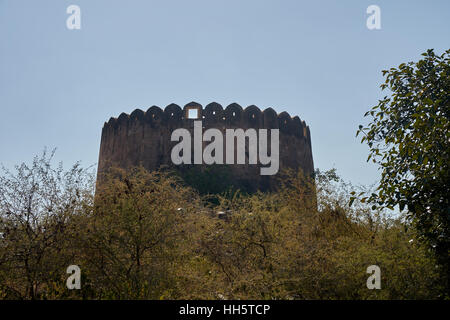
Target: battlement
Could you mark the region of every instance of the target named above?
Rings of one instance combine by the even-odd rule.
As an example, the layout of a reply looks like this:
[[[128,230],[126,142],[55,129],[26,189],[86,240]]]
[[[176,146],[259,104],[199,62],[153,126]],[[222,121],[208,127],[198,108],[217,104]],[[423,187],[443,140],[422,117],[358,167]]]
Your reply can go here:
[[[141,165],[153,171],[163,165],[174,166],[170,159],[170,152],[175,143],[170,140],[172,131],[179,128],[184,128],[192,132],[194,120],[201,120],[204,129],[215,128],[223,131],[234,128],[250,129],[279,129],[280,141],[280,169],[287,167],[295,169],[301,168],[306,174],[311,174],[313,170],[310,130],[306,123],[297,116],[292,117],[286,112],[276,113],[271,107],[261,111],[257,106],[253,105],[243,108],[237,103],[233,103],[224,108],[219,104],[215,102],[210,103],[204,107],[195,102],[190,102],[182,108],[176,104],[171,104],[162,109],[157,106],[152,106],[146,112],[138,108],[129,114],[122,113],[116,118],[112,117],[103,125],[101,141],[98,172],[102,173],[109,167],[113,165],[125,168],[132,166]],[[244,165],[232,165],[229,170],[235,184],[251,191],[272,189],[275,184],[276,177],[257,177],[258,166]],[[182,165],[175,168],[187,171],[191,166]]]

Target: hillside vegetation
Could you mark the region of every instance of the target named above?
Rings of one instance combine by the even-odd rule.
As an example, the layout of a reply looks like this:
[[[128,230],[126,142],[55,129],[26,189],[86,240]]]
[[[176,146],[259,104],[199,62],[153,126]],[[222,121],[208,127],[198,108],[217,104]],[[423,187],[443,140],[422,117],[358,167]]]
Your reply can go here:
[[[273,193],[244,194],[237,191],[213,195],[202,195],[166,171],[149,172],[141,168],[125,171],[114,168],[94,194],[94,176],[77,164],[66,172],[61,165],[52,167],[52,155],[45,153],[35,158],[31,165],[21,164],[14,172],[4,171],[0,181],[0,298],[5,299],[432,299],[440,297],[442,290],[433,255],[417,240],[416,231],[401,215],[394,216],[381,209],[375,210],[357,200],[349,207],[350,192],[356,188],[342,181],[333,170],[325,172],[316,171],[315,182],[296,172],[283,172],[281,189]],[[66,285],[68,265],[78,265],[81,269],[81,290],[68,290]],[[365,286],[369,275],[366,270],[369,265],[378,265],[381,270],[381,290],[370,290]]]

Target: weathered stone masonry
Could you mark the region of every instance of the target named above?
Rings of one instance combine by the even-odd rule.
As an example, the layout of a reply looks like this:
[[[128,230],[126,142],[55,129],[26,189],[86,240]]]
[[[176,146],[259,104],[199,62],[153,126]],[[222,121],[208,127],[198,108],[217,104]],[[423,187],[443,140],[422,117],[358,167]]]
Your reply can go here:
[[[228,165],[231,183],[248,191],[260,190],[264,191],[276,188],[277,182],[277,175],[285,168],[291,168],[295,170],[301,168],[306,175],[312,174],[314,169],[311,145],[310,129],[298,116],[292,117],[286,112],[278,114],[270,107],[263,111],[253,105],[244,109],[236,103],[228,105],[224,110],[220,104],[214,102],[209,104],[203,109],[199,103],[191,102],[182,108],[175,104],[170,104],[163,110],[156,106],[152,106],[145,112],[139,109],[134,110],[130,115],[123,113],[117,118],[112,118],[103,126],[101,140],[98,169],[98,177],[111,166],[116,166],[124,168],[141,165],[149,170],[156,170],[162,165],[176,167],[171,160],[171,149],[178,142],[171,142],[172,131],[182,127],[187,129],[193,134],[193,119],[188,118],[188,109],[194,108],[198,110],[198,120],[202,120],[204,131],[210,128],[216,128],[220,130],[240,128],[245,129],[252,128],[257,129],[279,129],[280,139],[280,170],[278,174],[273,176],[260,176],[260,165],[249,165],[247,157],[245,165]],[[184,165],[176,169],[183,170],[197,165]],[[201,170],[207,165],[199,165]]]

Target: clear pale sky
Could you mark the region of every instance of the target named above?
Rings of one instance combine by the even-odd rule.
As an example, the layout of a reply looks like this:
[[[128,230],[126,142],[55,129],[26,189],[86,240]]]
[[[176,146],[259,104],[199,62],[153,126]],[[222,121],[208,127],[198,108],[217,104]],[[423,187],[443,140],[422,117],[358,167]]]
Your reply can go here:
[[[379,174],[375,166],[365,163],[369,150],[354,137],[358,125],[364,122],[363,114],[383,96],[379,86],[382,81],[381,70],[420,58],[420,54],[432,47],[438,54],[450,48],[450,1],[362,0],[332,1],[238,0],[170,1],[52,0],[42,1],[0,0],[0,162],[8,168],[23,161],[29,161],[45,147],[57,149],[56,159],[69,165],[80,159],[85,166],[97,163],[102,125],[112,116],[139,108],[144,110],[153,105],[164,107],[172,102],[182,106],[193,100],[204,105],[215,101],[225,106],[235,101],[244,107],[254,104],[263,109],[272,106],[277,112],[288,111],[292,116],[297,115],[310,126],[315,167],[326,169],[335,167],[344,178],[355,183],[368,184],[377,181]],[[81,8],[81,30],[68,30],[66,26],[66,8],[73,3]],[[381,30],[368,30],[366,8],[373,3],[381,8]]]

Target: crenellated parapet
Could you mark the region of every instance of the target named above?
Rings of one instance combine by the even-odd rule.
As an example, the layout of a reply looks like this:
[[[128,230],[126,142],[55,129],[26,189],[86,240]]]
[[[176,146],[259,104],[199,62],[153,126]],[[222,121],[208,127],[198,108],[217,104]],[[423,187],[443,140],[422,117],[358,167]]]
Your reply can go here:
[[[294,135],[300,138],[302,137],[310,142],[309,127],[297,116],[292,117],[286,112],[276,113],[272,108],[268,108],[262,111],[255,105],[248,106],[244,109],[239,105],[235,103],[229,105],[224,109],[220,104],[213,102],[209,104],[203,109],[201,105],[191,102],[182,108],[176,104],[170,104],[164,110],[157,106],[151,106],[146,112],[139,109],[134,110],[131,114],[121,113],[118,118],[111,117],[108,122],[104,122],[103,133],[112,132],[116,132],[119,128],[127,128],[137,123],[148,125],[155,128],[176,125],[183,125],[188,124],[191,119],[187,118],[186,110],[191,107],[198,107],[200,112],[198,120],[204,121],[205,125],[216,124],[220,126],[229,125],[240,125],[244,128],[255,128],[278,129],[282,132]]]
[[[162,109],[157,106],[153,106],[144,111],[138,108],[129,114],[122,113],[116,118],[111,118],[104,125],[102,131],[98,173],[103,173],[109,166],[116,165],[122,167],[141,165],[151,170],[156,169],[163,165],[171,165],[170,156],[170,151],[174,144],[170,138],[171,132],[179,127],[192,131],[194,120],[201,120],[204,129],[215,128],[222,130],[235,128],[250,129],[279,129],[280,139],[280,168],[287,167],[296,169],[300,168],[307,174],[311,174],[313,170],[310,130],[306,123],[297,116],[292,117],[286,112],[276,113],[272,108],[268,108],[263,111],[254,105],[243,108],[238,103],[233,103],[224,108],[219,104],[215,102],[210,103],[203,108],[199,103],[191,102],[182,107],[176,104],[171,104]],[[271,189],[274,182],[275,177],[262,177],[256,176],[255,169],[248,165],[237,165],[230,169],[237,179],[247,179],[251,189]]]

